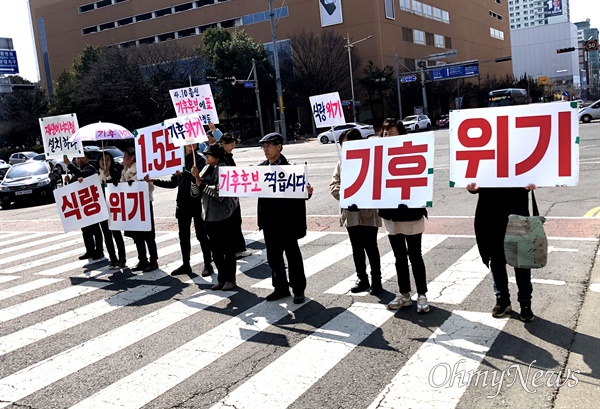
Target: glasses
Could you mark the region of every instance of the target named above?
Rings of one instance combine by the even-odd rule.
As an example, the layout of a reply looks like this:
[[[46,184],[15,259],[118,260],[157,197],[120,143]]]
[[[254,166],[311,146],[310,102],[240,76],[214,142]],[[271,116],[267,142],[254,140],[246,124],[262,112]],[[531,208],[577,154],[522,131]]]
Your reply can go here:
[[[272,148],[272,147],[276,145],[274,145],[271,143],[265,143],[261,145],[261,148],[264,150]]]

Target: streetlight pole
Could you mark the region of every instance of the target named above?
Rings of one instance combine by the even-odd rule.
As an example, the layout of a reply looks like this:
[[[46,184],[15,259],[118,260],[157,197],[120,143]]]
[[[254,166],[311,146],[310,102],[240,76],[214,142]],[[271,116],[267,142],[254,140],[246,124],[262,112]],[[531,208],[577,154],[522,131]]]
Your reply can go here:
[[[276,37],[276,30],[274,21],[273,4],[273,0],[268,0],[269,4],[270,18],[274,58],[276,81],[278,100],[280,111],[280,126],[281,134],[285,143],[287,140],[286,127],[285,120],[284,107],[282,93],[282,89],[279,65],[277,44]]]
[[[352,97],[351,104],[354,122],[357,122],[355,102],[355,98],[353,82],[353,74],[351,54],[351,50],[354,45],[361,42],[369,39],[373,37],[372,35],[369,36],[357,41],[350,43],[349,33],[347,36],[347,43],[344,47],[348,49],[349,68],[350,72],[351,92]]]
[[[399,65],[399,57],[397,53],[395,56],[396,82],[398,97],[398,107],[399,115],[398,120],[402,120],[403,116],[402,115],[401,92],[400,80]]]

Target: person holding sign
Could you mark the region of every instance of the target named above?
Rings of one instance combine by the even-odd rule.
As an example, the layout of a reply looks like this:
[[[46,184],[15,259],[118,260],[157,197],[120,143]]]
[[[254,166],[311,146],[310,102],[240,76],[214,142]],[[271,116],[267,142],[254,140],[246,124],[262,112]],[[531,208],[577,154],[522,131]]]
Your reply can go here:
[[[191,195],[191,185],[194,179],[191,170],[194,165],[200,168],[205,166],[205,158],[196,152],[197,144],[185,145],[185,167],[182,172],[178,171],[173,175],[170,180],[150,179],[147,174],[144,180],[148,182],[153,182],[155,186],[166,188],[178,188],[176,200],[176,209],[175,216],[178,222],[180,245],[183,264],[170,274],[175,275],[192,274],[192,268],[190,263],[191,253],[191,245],[190,241],[191,231],[190,227],[193,220],[197,239],[200,244],[203,256],[204,266],[201,276],[205,277],[209,276],[215,272],[211,264],[212,260],[210,243],[206,231],[205,223],[202,217],[201,204],[200,197],[194,198]]]
[[[426,269],[422,255],[421,246],[427,212],[426,208],[409,208],[401,203],[396,209],[379,209],[379,215],[383,221],[396,261],[395,265],[399,287],[399,295],[387,305],[388,309],[395,310],[412,305],[410,278],[408,259],[410,260],[413,276],[417,291],[417,313],[428,313],[430,309],[426,295],[427,289]],[[381,133],[382,137],[398,137],[407,133],[402,122],[394,118],[388,118],[383,123]]]
[[[531,184],[524,188],[489,188],[479,187],[474,183],[469,183],[466,188],[470,193],[478,194],[478,199],[475,214],[474,226],[477,244],[482,261],[491,271],[494,283],[494,289],[496,297],[496,304],[492,311],[492,317],[499,318],[512,311],[508,283],[507,264],[504,252],[504,238],[508,223],[508,215],[513,214],[524,216],[529,216],[529,191],[537,187]],[[514,268],[518,292],[517,297],[520,304],[520,319],[525,322],[533,322],[534,316],[531,307],[532,290],[531,269]]]
[[[158,256],[157,247],[155,239],[155,228],[152,202],[153,198],[152,194],[154,187],[153,182],[148,182],[149,186],[151,229],[150,231],[133,231],[125,232],[125,235],[133,239],[137,249],[139,262],[131,271],[137,271],[150,272],[158,269]],[[124,151],[123,164],[124,168],[121,177],[121,182],[127,182],[130,184],[137,180],[136,157],[135,148],[129,147]],[[148,261],[148,253],[151,259]],[[146,245],[148,252],[146,252]]]
[[[266,301],[275,301],[290,295],[290,286],[294,294],[293,303],[298,304],[305,303],[305,296],[306,280],[302,255],[297,241],[306,235],[307,228],[306,217],[306,205],[304,199],[277,198],[258,198],[257,219],[259,229],[263,230],[266,247],[268,264],[272,270],[272,279],[274,291],[266,297]],[[282,154],[283,137],[278,133],[270,133],[259,140],[267,160],[260,162],[258,166],[281,165],[291,165]],[[284,258],[284,251],[288,262],[289,282],[286,273]],[[313,192],[312,186],[307,183],[307,190],[310,198]]]
[[[104,220],[100,224],[104,237],[106,246],[110,259],[109,270],[123,269],[126,265],[126,255],[125,246],[121,231],[117,230],[110,230],[108,220]],[[104,192],[107,183],[112,183],[116,186],[120,180],[122,169],[117,166],[112,155],[109,151],[104,151],[99,161],[100,172],[99,177]],[[118,258],[114,248],[113,239],[117,246],[118,252]]]
[[[346,209],[340,207],[340,226],[346,227],[351,244],[353,257],[358,279],[355,286],[350,289],[353,294],[369,290],[371,295],[378,295],[382,292],[380,255],[377,243],[377,230],[382,226],[382,222],[375,209],[359,209],[354,205]],[[330,192],[335,199],[339,201],[340,197],[341,173],[341,162],[338,160],[329,187]],[[362,140],[362,134],[356,129],[351,129],[343,132],[339,138],[340,145],[348,141]],[[366,270],[365,252],[368,258],[371,269],[371,281],[370,283]]]
[[[100,225],[97,223],[81,228],[82,232],[84,244],[87,252],[78,258],[81,260],[92,258],[92,260],[98,260],[104,257],[102,240],[103,241]],[[77,166],[70,162],[69,158],[65,155],[63,157],[63,161],[67,166],[72,175],[72,179],[69,175],[65,176],[65,184],[80,182],[85,178],[95,175],[97,172],[95,167],[89,163],[88,152],[84,150],[84,156],[77,158]]]
[[[191,173],[194,178],[191,183],[191,197],[201,197],[202,207],[202,215],[205,221],[214,261],[218,271],[218,283],[210,289],[214,290],[230,291],[236,287],[236,261],[234,248],[231,243],[231,239],[236,230],[233,214],[238,204],[238,199],[231,197],[220,197],[218,193],[219,179],[218,165],[223,160],[224,154],[223,148],[217,144],[209,146],[203,153],[206,158],[206,165],[200,172],[196,166],[191,168]]]
[[[199,144],[198,151],[203,154],[207,150],[209,146],[214,144],[218,142],[224,134],[210,121],[208,124],[210,131],[206,132],[207,140]]]

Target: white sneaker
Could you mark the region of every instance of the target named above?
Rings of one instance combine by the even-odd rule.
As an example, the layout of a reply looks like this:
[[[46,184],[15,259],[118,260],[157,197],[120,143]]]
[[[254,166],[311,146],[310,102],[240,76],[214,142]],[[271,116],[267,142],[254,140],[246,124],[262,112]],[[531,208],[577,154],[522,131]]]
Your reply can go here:
[[[238,259],[243,258],[249,256],[253,254],[253,253],[251,250],[247,249],[247,250],[240,252],[239,252],[235,254],[237,260]]]
[[[393,301],[388,304],[387,303],[387,308],[391,310],[397,310],[402,308],[403,307],[410,306],[412,305],[412,301],[410,295],[410,293],[405,293],[403,294],[399,294]]]
[[[417,312],[420,313],[426,313],[430,311],[430,309],[427,298],[425,295],[419,295],[417,299]]]

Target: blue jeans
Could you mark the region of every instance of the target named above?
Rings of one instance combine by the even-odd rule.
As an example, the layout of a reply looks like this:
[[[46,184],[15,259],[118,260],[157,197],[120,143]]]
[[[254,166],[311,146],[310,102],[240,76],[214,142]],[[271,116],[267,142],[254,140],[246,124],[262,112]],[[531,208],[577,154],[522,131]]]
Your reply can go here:
[[[494,283],[494,289],[496,297],[509,300],[510,296],[508,286],[508,277],[506,263],[504,257],[492,257],[490,263],[490,267]],[[531,269],[515,268],[515,277],[518,290],[517,298],[518,302],[531,301],[532,296]]]

